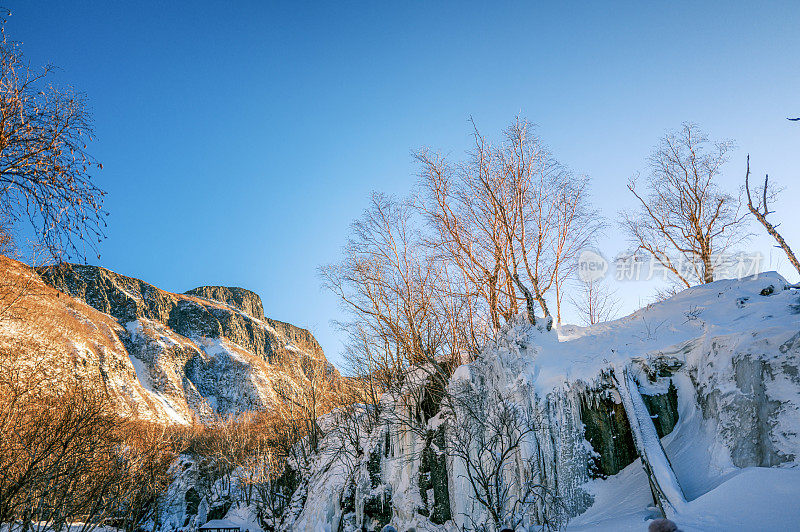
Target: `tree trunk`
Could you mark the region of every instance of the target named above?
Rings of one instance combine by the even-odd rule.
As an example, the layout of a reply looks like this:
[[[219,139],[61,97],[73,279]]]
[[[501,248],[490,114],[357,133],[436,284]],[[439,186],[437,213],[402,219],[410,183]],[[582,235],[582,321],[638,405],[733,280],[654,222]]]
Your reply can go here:
[[[768,233],[776,240],[787,256],[790,262],[800,274],[800,263],[788,244],[778,232],[772,224],[766,220],[765,216],[759,212],[750,203],[749,207],[750,211],[765,228]]]
[[[490,317],[494,331],[499,331],[500,327],[500,324],[498,312],[498,298],[496,285],[498,277],[496,273],[489,279],[489,305]]]
[[[528,319],[530,323],[535,325],[536,323],[534,300],[534,298],[530,291],[522,283],[519,278],[518,274],[514,273],[513,278],[520,289],[523,293],[526,300]]]
[[[710,255],[704,254],[702,258],[703,264],[703,283],[710,283],[714,281],[713,275],[714,271],[714,266],[711,260]]]

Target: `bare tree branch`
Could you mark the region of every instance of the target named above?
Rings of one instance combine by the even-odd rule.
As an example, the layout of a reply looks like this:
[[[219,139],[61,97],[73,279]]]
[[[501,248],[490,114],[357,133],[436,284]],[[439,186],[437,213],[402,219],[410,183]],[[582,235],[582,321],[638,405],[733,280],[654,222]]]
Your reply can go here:
[[[748,201],[748,209],[769,234],[775,239],[795,269],[800,273],[800,263],[789,245],[777,230],[777,227],[770,223],[766,218],[771,212],[768,208],[767,202],[769,194],[777,195],[777,191],[771,191],[767,174],[765,177],[760,203],[754,205],[751,195],[749,182],[750,170],[750,159],[748,153],[747,160],[747,167],[745,179],[745,188]]]

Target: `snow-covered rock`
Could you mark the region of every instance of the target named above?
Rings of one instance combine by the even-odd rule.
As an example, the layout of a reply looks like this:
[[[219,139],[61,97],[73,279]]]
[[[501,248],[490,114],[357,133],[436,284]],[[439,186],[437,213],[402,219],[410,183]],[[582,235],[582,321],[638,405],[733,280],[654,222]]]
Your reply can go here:
[[[513,451],[500,476],[512,503],[523,495],[524,487],[533,481],[547,495],[518,507],[524,525],[549,521],[555,526],[643,530],[647,521],[660,515],[638,456],[644,452],[664,510],[684,530],[726,530],[739,519],[746,529],[776,529],[799,521],[800,466],[800,293],[774,272],[740,280],[726,280],[695,287],[615,321],[586,327],[537,328],[520,319],[507,326],[475,362],[456,369],[448,386],[453,397],[463,392],[474,398],[472,405],[489,419],[505,408],[523,414],[535,427]],[[325,454],[325,447],[334,448],[334,441],[323,442],[319,464],[308,473],[307,497],[293,530],[316,530],[328,525],[333,530],[378,529],[388,522],[402,529],[453,530],[491,522],[486,506],[477,501],[464,460],[451,447],[459,427],[443,410],[411,429],[408,420],[415,417],[401,397],[384,397],[382,420],[361,440],[363,455],[353,464]],[[744,506],[750,488],[769,511],[756,510],[748,518]],[[410,377],[404,394],[425,386],[424,370],[419,377]],[[444,456],[442,468],[430,466],[431,457]],[[437,520],[432,510],[439,503]]]

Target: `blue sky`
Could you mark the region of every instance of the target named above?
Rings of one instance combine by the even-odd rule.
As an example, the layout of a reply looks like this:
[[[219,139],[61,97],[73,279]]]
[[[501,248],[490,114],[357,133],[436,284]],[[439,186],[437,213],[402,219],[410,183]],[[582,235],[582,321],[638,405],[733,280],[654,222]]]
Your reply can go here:
[[[415,169],[410,150],[426,145],[457,155],[468,146],[470,115],[490,137],[520,113],[538,125],[538,132],[561,162],[592,177],[596,206],[609,218],[632,202],[624,183],[643,163],[662,133],[686,120],[697,122],[714,138],[735,138],[739,147],[726,169],[724,184],[734,192],[743,178],[745,156],[749,151],[756,176],[767,172],[796,198],[800,190],[800,125],[784,118],[800,113],[800,3],[590,2],[517,3],[329,2],[72,2],[8,1],[7,35],[20,42],[33,65],[51,62],[60,67],[55,80],[86,92],[93,110],[97,137],[91,151],[104,165],[97,182],[109,192],[110,227],[99,264],[178,293],[202,284],[240,285],[260,293],[268,316],[311,328],[335,364],[342,346],[329,321],[338,316],[336,300],[321,289],[316,267],[337,259],[351,222],[365,206],[371,189],[403,195],[413,187]],[[800,249],[800,215],[787,199],[776,205],[784,236]],[[642,286],[627,285],[620,292],[629,311],[650,294]],[[598,247],[611,257],[626,245],[614,228]],[[762,251],[770,260],[770,241],[757,237],[747,247]],[[791,277],[791,272],[773,251],[771,266]]]

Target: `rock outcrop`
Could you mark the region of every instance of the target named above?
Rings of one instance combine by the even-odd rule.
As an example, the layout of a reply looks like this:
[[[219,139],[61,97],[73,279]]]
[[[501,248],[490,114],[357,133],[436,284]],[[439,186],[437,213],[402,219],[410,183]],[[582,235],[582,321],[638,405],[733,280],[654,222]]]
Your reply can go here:
[[[202,286],[181,294],[167,292],[141,280],[121,275],[101,267],[68,264],[55,267],[39,268],[39,272],[45,282],[60,291],[85,302],[94,308],[115,318],[122,324],[142,319],[161,323],[184,337],[225,338],[247,351],[268,361],[277,356],[288,355],[287,346],[300,349],[315,356],[321,356],[323,351],[310,332],[287,323],[264,318],[261,298],[251,291],[234,287]]]
[[[185,422],[195,418],[208,419],[254,409],[268,408],[276,399],[275,385],[283,379],[303,379],[302,371],[285,372],[290,366],[324,364],[333,378],[339,378],[338,373],[326,360],[321,348],[310,332],[287,323],[265,318],[259,295],[244,289],[212,286],[195,288],[184,294],[167,292],[141,280],[121,275],[101,267],[65,264],[33,270],[18,262],[2,258],[2,275],[18,275],[28,279],[35,297],[26,298],[20,318],[13,326],[0,326],[0,342],[49,336],[46,342],[24,341],[36,352],[42,352],[41,344],[46,344],[52,363],[89,386],[101,386],[109,391],[120,411],[162,421]]]
[[[184,294],[217,301],[225,303],[246,313],[251,316],[262,320],[264,316],[263,306],[260,297],[253,292],[239,287],[207,286],[201,286],[185,292]]]

